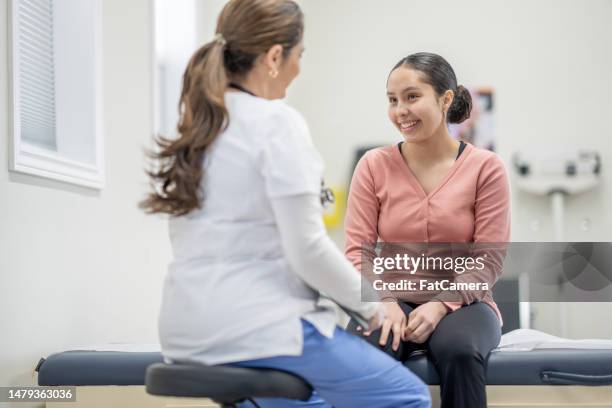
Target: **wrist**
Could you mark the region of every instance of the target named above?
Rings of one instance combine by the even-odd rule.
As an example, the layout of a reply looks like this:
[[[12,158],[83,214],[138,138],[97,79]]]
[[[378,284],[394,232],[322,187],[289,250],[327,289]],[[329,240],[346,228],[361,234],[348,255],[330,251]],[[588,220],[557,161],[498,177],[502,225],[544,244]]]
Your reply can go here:
[[[437,301],[433,303],[435,303],[439,312],[442,317],[449,313],[450,311],[450,310],[447,305],[443,302],[439,301]]]

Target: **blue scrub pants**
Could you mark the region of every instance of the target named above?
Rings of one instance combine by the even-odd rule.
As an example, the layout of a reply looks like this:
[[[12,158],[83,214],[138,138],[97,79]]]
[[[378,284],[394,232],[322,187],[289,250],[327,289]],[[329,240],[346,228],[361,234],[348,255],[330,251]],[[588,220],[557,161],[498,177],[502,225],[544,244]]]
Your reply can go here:
[[[283,356],[231,363],[235,366],[278,369],[293,373],[311,384],[315,391],[309,401],[297,401],[274,398],[260,398],[254,400],[263,408],[293,408],[297,407],[326,408],[356,408],[360,407],[377,408],[429,408],[431,404],[429,391],[426,385],[414,374],[401,364],[383,352],[373,347],[364,340],[337,327],[332,339],[323,336],[310,322],[302,320],[304,340],[303,353],[299,356]],[[250,401],[239,404],[239,408],[252,408]]]

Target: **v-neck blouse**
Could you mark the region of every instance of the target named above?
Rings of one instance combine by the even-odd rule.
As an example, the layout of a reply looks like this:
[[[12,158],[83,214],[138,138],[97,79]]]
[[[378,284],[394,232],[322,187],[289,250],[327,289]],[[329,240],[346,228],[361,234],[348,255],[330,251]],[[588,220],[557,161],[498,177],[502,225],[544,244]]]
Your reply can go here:
[[[467,144],[464,150],[455,161],[440,184],[427,194],[404,160],[398,147],[394,145],[370,150],[359,161],[352,179],[345,222],[346,240],[345,252],[350,261],[360,270],[362,260],[362,244],[381,241],[389,243],[416,242],[445,243],[453,242],[457,243],[480,242],[504,243],[510,240],[510,189],[507,175],[503,162],[495,153]],[[414,292],[413,303],[424,303],[429,301],[425,293]],[[501,321],[501,316],[489,292],[482,300],[493,307]],[[453,311],[462,306],[460,302],[444,302]],[[492,287],[500,274],[492,274],[486,278]]]
[[[398,145],[397,154],[393,157],[398,157],[402,162],[403,166],[402,166],[406,173],[406,177],[411,184],[415,192],[420,195],[424,199],[429,199],[441,189],[454,174],[456,169],[460,164],[460,159],[467,144],[461,140],[458,154],[453,164],[447,172],[441,183],[428,193],[424,191],[424,189],[421,184],[412,171],[405,163],[401,151],[401,144]]]

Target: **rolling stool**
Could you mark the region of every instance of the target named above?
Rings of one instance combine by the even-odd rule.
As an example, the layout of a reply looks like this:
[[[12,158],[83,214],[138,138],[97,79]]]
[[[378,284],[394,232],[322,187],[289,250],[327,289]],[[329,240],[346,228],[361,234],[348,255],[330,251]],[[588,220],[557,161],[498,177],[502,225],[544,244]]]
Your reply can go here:
[[[228,366],[212,366],[189,364],[174,364],[154,363],[147,368],[145,380],[146,390],[149,394],[163,396],[201,398],[208,398],[219,404],[224,408],[235,408],[238,403],[245,401],[251,402],[255,407],[259,407],[253,398],[283,398],[306,401],[311,397],[312,387],[302,379],[286,372],[270,369],[248,368]]]

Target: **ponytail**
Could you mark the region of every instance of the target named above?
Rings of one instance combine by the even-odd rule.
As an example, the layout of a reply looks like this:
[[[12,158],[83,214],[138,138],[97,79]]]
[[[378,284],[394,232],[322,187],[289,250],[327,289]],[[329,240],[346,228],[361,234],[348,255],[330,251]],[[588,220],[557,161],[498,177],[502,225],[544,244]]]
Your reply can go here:
[[[148,213],[165,213],[175,216],[183,215],[201,207],[202,193],[200,186],[204,171],[202,166],[205,152],[228,123],[228,113],[223,100],[228,81],[223,61],[224,43],[217,38],[203,46],[192,56],[184,73],[182,88],[179,104],[179,122],[177,127],[180,137],[174,140],[159,136],[154,139],[159,151],[148,151],[146,156],[158,163],[158,169],[147,171],[154,191],[138,205]]]

